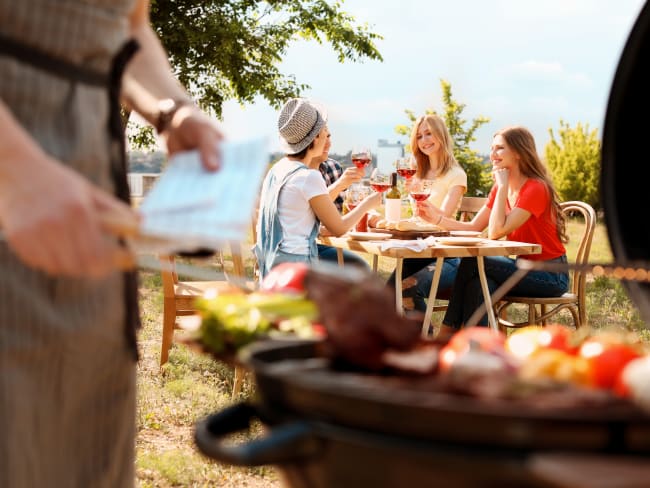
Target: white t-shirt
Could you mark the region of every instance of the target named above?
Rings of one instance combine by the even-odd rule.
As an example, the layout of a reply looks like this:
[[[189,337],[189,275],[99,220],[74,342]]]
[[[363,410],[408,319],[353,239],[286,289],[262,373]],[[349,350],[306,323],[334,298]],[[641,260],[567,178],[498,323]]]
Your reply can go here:
[[[462,186],[466,192],[467,186],[467,175],[460,165],[455,165],[446,174],[441,177],[436,177],[434,180],[433,187],[430,195],[428,201],[438,208],[440,208],[445,198],[453,186]]]
[[[283,238],[280,248],[284,252],[304,255],[309,253],[309,238],[316,220],[316,217],[309,203],[310,199],[316,196],[328,194],[325,182],[319,170],[313,169],[300,170],[293,174],[281,189],[278,202],[278,210],[280,223],[283,231]],[[277,165],[288,165],[292,167],[297,163],[285,159],[278,162]]]

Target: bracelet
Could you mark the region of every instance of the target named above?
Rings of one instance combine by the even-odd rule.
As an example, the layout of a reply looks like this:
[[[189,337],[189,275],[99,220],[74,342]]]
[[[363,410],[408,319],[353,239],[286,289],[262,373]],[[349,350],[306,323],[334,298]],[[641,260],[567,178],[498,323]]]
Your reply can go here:
[[[443,215],[441,214],[436,224],[434,225],[439,226],[443,218]]]

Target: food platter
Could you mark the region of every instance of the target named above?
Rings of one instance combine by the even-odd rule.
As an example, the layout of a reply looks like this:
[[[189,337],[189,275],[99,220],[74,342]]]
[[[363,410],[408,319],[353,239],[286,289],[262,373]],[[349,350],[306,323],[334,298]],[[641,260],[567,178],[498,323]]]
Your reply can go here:
[[[473,237],[453,236],[449,236],[447,237],[441,237],[436,240],[438,244],[446,245],[451,246],[475,246],[480,245],[484,243],[484,238]]]
[[[373,233],[381,233],[391,235],[393,239],[412,240],[412,239],[425,238],[431,236],[437,237],[448,236],[450,235],[449,231],[443,230],[419,231],[416,230],[402,231],[394,229],[390,229],[370,228]]]
[[[391,238],[391,233],[373,232],[362,232],[352,231],[347,233],[348,238],[350,239],[363,241],[376,240],[385,240]]]

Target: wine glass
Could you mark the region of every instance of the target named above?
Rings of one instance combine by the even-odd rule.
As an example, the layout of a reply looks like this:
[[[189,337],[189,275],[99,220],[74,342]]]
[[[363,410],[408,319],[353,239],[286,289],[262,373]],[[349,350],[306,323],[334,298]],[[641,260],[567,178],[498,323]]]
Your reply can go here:
[[[360,183],[357,183],[350,185],[346,191],[345,203],[348,210],[352,210],[368,196],[370,195],[370,188]],[[360,232],[367,232],[368,228],[367,225],[368,215],[366,212],[357,224],[355,229]]]
[[[366,166],[370,165],[372,158],[372,154],[369,148],[364,146],[353,148],[351,155],[351,159],[353,164],[358,168],[364,170]]]
[[[377,167],[371,172],[370,179],[370,185],[375,191],[383,193],[388,190],[391,186],[390,176],[388,174],[381,172]]]
[[[410,197],[417,203],[418,202],[426,200],[430,196],[433,187],[434,181],[429,179],[411,178],[407,185]],[[420,216],[414,215],[413,220],[421,220]]]
[[[417,168],[415,159],[411,156],[405,156],[405,157],[397,159],[396,164],[396,170],[399,175],[404,178],[408,180],[414,176]]]

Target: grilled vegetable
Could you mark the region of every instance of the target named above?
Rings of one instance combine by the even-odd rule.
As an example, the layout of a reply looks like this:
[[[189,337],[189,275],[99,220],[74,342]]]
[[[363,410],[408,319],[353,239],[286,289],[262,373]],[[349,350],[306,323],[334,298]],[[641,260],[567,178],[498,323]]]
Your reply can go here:
[[[311,326],[311,321],[317,317],[317,309],[313,302],[299,295],[279,293],[253,293],[248,295],[240,294],[222,294],[210,299],[202,298],[196,301],[196,305],[202,318],[202,322],[199,332],[199,340],[214,353],[233,352],[250,343],[276,333],[294,333],[298,331],[303,337]]]

